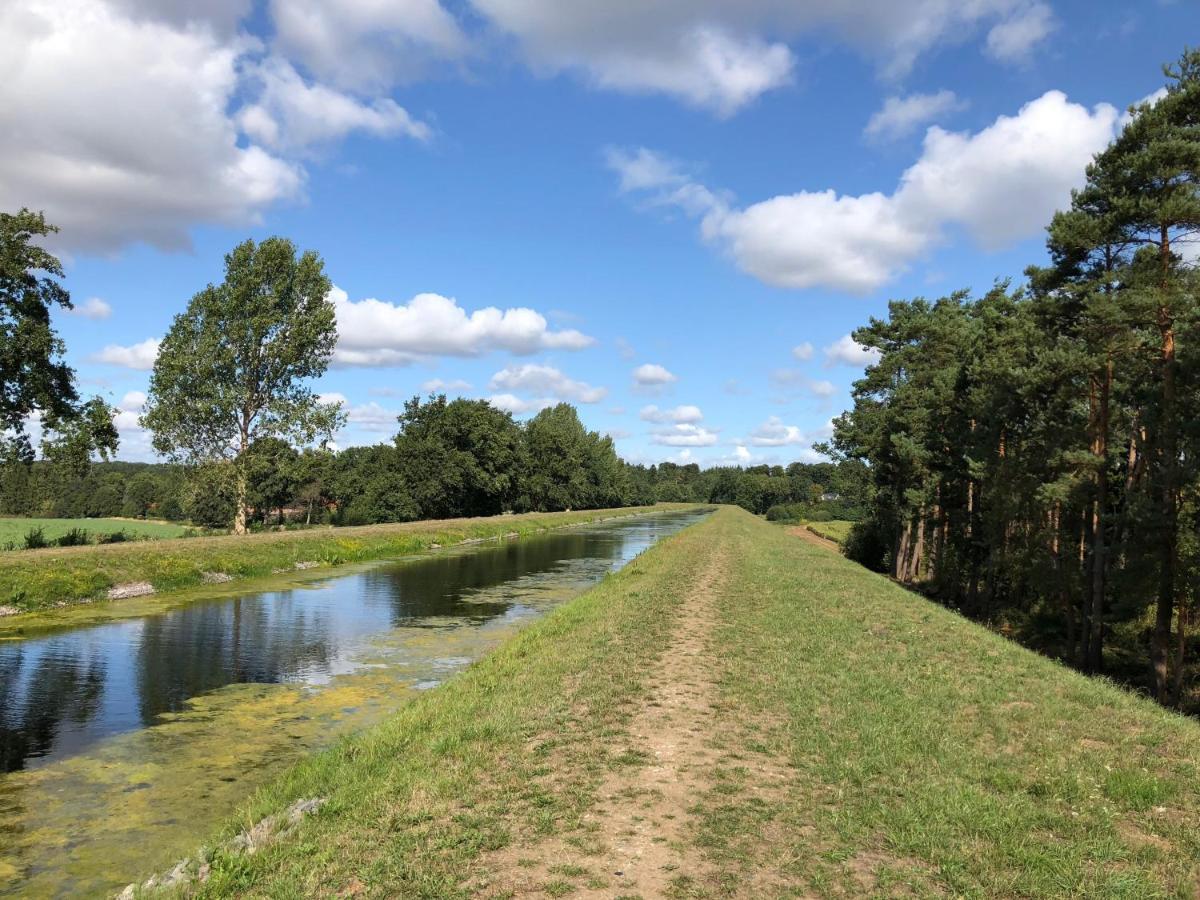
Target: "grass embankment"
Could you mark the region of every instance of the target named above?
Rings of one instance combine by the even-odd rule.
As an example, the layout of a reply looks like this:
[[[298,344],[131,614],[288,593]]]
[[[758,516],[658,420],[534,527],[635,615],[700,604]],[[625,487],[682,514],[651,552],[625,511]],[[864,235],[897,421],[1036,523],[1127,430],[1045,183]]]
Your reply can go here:
[[[650,507],[428,521],[399,524],[167,540],[143,543],[57,548],[0,554],[0,605],[30,612],[100,599],[115,585],[147,581],[158,593],[195,587],[216,575],[239,579],[263,576],[301,566],[319,568],[421,552],[435,544],[445,546],[473,539],[485,539],[514,534],[522,536],[564,526],[651,510]],[[7,628],[15,622],[2,620]]]
[[[22,547],[26,536],[31,530],[41,529],[46,540],[53,541],[73,530],[80,530],[92,535],[106,535],[119,532],[123,532],[131,537],[141,537],[158,539],[180,537],[187,531],[187,527],[175,523],[121,518],[78,518],[70,519],[48,518],[16,518],[0,517],[0,549],[12,543],[18,550]]]
[[[252,856],[224,849],[213,853],[204,896],[504,896],[535,872],[535,890],[553,896],[589,889],[627,896],[992,896],[1195,897],[1200,846],[1200,726],[1108,684],[1076,674],[740,510],[725,508],[711,519],[665,541],[590,592],[561,608],[446,685],[417,699],[386,723],[309,760],[253,801],[222,839],[301,798],[327,797],[328,803],[291,833]],[[627,864],[614,862],[631,842],[646,851]]]

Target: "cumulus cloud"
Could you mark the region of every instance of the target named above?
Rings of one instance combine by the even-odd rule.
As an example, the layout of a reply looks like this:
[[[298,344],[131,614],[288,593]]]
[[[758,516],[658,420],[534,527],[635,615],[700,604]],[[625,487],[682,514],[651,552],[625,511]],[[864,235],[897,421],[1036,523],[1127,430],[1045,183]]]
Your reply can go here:
[[[94,362],[143,371],[152,369],[157,358],[160,340],[156,338],[148,338],[142,342],[128,346],[112,344],[106,346],[89,359]]]
[[[792,356],[799,361],[807,361],[812,358],[814,351],[813,345],[809,342],[804,342],[792,348]]]
[[[920,127],[936,120],[942,116],[965,108],[966,104],[951,90],[944,89],[935,93],[925,94],[913,94],[903,97],[893,96],[886,99],[882,108],[873,114],[864,130],[865,136],[875,139],[894,139],[906,136]]]
[[[790,83],[796,58],[786,42],[818,32],[833,35],[876,60],[886,76],[904,75],[921,55],[944,43],[956,43],[990,26],[989,48],[994,59],[1012,59],[1009,45],[1030,48],[1040,39],[1033,24],[1038,4],[1025,0],[846,0],[837,3],[789,0],[702,0],[686,3],[646,3],[641,0],[610,0],[602,4],[563,3],[559,0],[471,0],[473,6],[500,30],[513,37],[534,68],[549,73],[576,71],[595,86],[635,93],[661,93],[726,116],[732,114],[765,93]]]
[[[404,0],[395,3],[378,0],[270,0],[270,12],[275,28],[277,48],[288,56],[300,60],[311,72],[342,87],[358,90],[379,90],[420,74],[433,60],[461,58],[469,49],[469,42],[452,15],[435,0]]]
[[[494,374],[490,382],[490,389],[514,393],[532,394],[544,400],[568,401],[589,404],[600,402],[608,393],[606,388],[593,386],[570,378],[553,366],[536,364],[527,364],[506,368]]]
[[[348,423],[355,426],[364,431],[375,432],[391,432],[397,429],[398,412],[384,407],[375,401],[370,401],[364,404],[348,404],[345,408]]]
[[[247,77],[258,84],[257,100],[241,108],[236,117],[242,131],[252,139],[273,150],[300,151],[341,139],[354,130],[381,137],[404,136],[423,141],[431,138],[432,130],[428,125],[413,118],[391,98],[379,98],[366,102],[323,84],[306,82],[289,62],[275,57],[249,68]]]
[[[778,416],[771,416],[761,425],[752,432],[748,442],[753,445],[773,447],[789,445],[806,444],[808,440],[803,431],[796,426],[784,424]]]
[[[92,320],[102,320],[107,319],[112,315],[112,306],[100,297],[91,297],[81,303],[76,303],[70,311],[72,315]]]
[[[699,423],[703,418],[703,414],[699,407],[694,405],[682,405],[669,409],[661,409],[655,405],[647,405],[640,410],[640,418],[645,421],[658,424],[678,423]]]
[[[877,362],[880,357],[879,351],[873,348],[864,347],[856,342],[848,333],[823,349],[826,366],[846,365],[858,368],[864,368]]]
[[[302,162],[315,146],[327,145],[353,131],[388,137],[429,138],[431,130],[386,96],[357,96],[328,84],[303,78],[286,53],[276,52],[238,26],[253,10],[248,0],[222,0],[201,4],[170,0],[12,0],[0,5],[0,132],[21,137],[0,146],[0,208],[37,207],[62,230],[52,243],[75,251],[108,253],[140,241],[168,251],[190,247],[190,230],[199,223],[239,227],[261,223],[264,213],[276,204],[302,198],[307,175]],[[422,20],[422,4],[439,10],[435,0],[409,0],[401,5],[352,0],[338,3],[338,25],[318,39],[355,41],[353,28],[375,8],[379,39],[385,42],[390,19]],[[300,37],[305,25],[319,24],[313,8],[335,6],[318,0],[277,3],[273,21],[279,46],[304,54],[309,73],[323,71]],[[369,54],[358,52],[341,57],[331,71],[345,73],[369,62]]]
[[[1062,92],[1050,91],[1022,107],[1015,116],[1002,116],[979,133],[952,133],[935,126],[928,129],[920,158],[904,172],[895,191],[841,196],[833,190],[803,191],[737,207],[697,183],[661,183],[651,189],[655,202],[670,203],[699,218],[702,237],[728,254],[741,269],[769,284],[791,288],[824,286],[853,293],[871,292],[901,274],[908,265],[942,240],[949,226],[962,226],[983,248],[994,249],[1039,232],[1054,211],[1069,202],[1070,191],[1081,183],[1087,162],[1112,139],[1120,115],[1112,105],[1102,103],[1091,109],[1070,102]]]
[[[20,0],[0,5],[0,131],[21,137],[0,147],[0,208],[39,207],[62,231],[56,242],[77,250],[110,251],[137,240],[165,249],[187,247],[189,227],[198,221],[239,226],[257,221],[265,207],[300,194],[303,170],[256,144],[243,144],[229,112],[239,89],[238,64],[252,46],[245,38],[221,38],[210,27],[183,26],[156,19],[141,19],[102,0]]]
[[[488,307],[468,313],[454,299],[431,293],[419,294],[407,303],[398,304],[376,299],[351,301],[345,291],[335,287],[330,294],[336,310],[339,339],[334,355],[334,364],[342,366],[373,366],[406,365],[420,359],[438,356],[474,357],[495,351],[505,351],[517,355],[526,355],[545,350],[580,350],[594,343],[593,339],[574,329],[551,330],[544,316],[530,308],[501,309]]]
[[[718,439],[717,433],[697,424],[687,423],[681,423],[652,431],[652,439],[654,443],[665,446],[678,447],[697,447],[710,446],[717,443]]]
[[[677,376],[659,364],[643,364],[633,370],[633,379],[636,387],[653,388],[662,387],[678,380]]]
[[[486,399],[491,405],[516,415],[535,413],[555,405],[555,401],[547,398],[538,398],[530,399],[522,398],[510,393],[503,393],[490,396]]]

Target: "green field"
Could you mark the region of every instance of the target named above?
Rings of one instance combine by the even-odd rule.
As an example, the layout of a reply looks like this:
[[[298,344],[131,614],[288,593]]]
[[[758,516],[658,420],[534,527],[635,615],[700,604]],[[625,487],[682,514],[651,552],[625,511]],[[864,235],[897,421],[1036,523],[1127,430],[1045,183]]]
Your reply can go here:
[[[202,897],[459,897],[563,896],[585,891],[628,897],[1195,897],[1200,881],[1200,725],[1132,694],[1063,668],[836,555],[732,507],[716,515],[653,548],[591,591],[553,613],[447,684],[416,699],[389,721],[305,762],[252,801],[205,850]],[[326,800],[320,809],[273,839],[265,825],[253,830],[254,854],[238,849],[234,837],[302,798]]]
[[[813,522],[806,523],[808,530],[819,536],[843,545],[854,523],[849,521],[831,520],[833,521]]]
[[[47,518],[16,518],[0,517],[0,548],[12,543],[19,549],[23,546],[26,534],[32,529],[41,528],[46,539],[52,541],[74,529],[80,529],[94,535],[100,535],[123,531],[131,537],[164,538],[180,537],[188,530],[186,526],[168,522],[118,518],[87,518],[69,519]]]

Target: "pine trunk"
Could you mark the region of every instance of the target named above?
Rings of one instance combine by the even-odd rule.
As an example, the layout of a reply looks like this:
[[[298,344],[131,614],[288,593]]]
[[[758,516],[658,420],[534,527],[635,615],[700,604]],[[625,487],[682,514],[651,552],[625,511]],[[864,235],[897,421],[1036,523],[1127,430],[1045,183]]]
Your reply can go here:
[[[1151,658],[1156,698],[1162,703],[1168,700],[1171,626],[1174,614],[1178,559],[1177,489],[1178,447],[1175,371],[1176,356],[1174,322],[1166,297],[1170,259],[1169,233],[1163,225],[1160,248],[1163,268],[1163,305],[1159,308],[1158,321],[1161,337],[1162,391],[1161,432],[1161,519],[1163,530],[1161,545],[1160,579],[1151,654]]]

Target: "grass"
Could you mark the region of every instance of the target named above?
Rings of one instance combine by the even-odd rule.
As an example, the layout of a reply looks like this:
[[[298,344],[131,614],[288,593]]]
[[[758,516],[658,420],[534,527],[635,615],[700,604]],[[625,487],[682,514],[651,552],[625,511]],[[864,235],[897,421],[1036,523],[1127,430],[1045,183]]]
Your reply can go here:
[[[808,530],[819,536],[835,542],[840,545],[844,543],[847,538],[854,523],[840,520],[830,520],[832,521],[810,522],[806,525]]]
[[[120,518],[12,518],[0,517],[0,548],[12,543],[18,550],[22,547],[26,535],[30,530],[40,528],[47,540],[55,540],[75,528],[93,535],[100,535],[123,531],[132,537],[161,538],[181,537],[188,528],[174,523]]]
[[[22,612],[35,612],[101,599],[114,585],[148,581],[158,592],[175,591],[200,585],[215,573],[241,579],[292,570],[298,566],[319,568],[421,552],[435,545],[446,546],[464,541],[537,533],[551,528],[651,510],[643,507],[566,513],[536,513],[520,515],[244,535],[190,538],[136,543],[9,552],[0,555],[0,604]],[[20,625],[12,619],[0,619],[7,631]]]
[[[1087,679],[740,510],[726,507],[709,520],[666,540],[580,598],[558,609],[458,677],[407,705],[391,720],[305,762],[254,799],[213,845],[301,797],[328,797],[329,803],[290,834],[252,856],[225,850],[210,851],[211,877],[199,890],[207,897],[390,896],[445,898],[464,896],[486,871],[485,854],[503,847],[531,857],[545,835],[586,846],[598,784],[636,744],[627,726],[647,694],[656,659],[667,650],[696,573],[720,547],[728,560],[710,656],[718,678],[717,729],[696,738],[713,751],[705,789],[688,807],[688,841],[703,854],[707,868],[674,878],[678,896],[1194,897],[1200,857],[1200,726],[1101,680]],[[586,885],[562,867],[543,891],[557,896]],[[782,769],[787,777],[762,778],[764,766]]]

